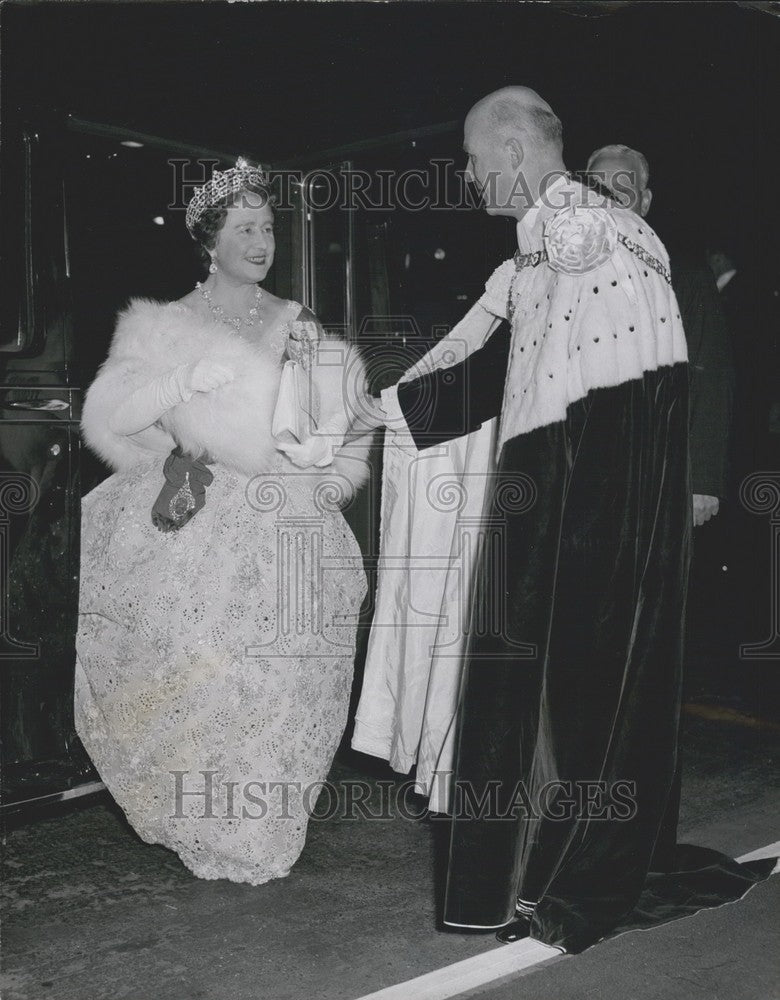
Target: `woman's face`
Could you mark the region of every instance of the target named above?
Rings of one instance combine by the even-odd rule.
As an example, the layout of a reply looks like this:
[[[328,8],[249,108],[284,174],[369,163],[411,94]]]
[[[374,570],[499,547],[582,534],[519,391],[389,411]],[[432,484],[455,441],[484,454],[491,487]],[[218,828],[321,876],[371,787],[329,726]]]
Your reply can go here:
[[[227,208],[227,217],[217,236],[215,247],[216,262],[221,275],[237,284],[262,282],[267,275],[273,262],[275,247],[273,211],[267,203],[253,207],[246,204],[247,198],[243,205]]]

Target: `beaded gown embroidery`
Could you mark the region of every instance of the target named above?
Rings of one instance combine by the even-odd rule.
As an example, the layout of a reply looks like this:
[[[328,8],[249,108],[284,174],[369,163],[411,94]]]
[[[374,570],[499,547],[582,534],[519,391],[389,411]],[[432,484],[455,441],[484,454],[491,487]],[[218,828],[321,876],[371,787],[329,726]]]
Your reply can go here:
[[[142,840],[172,848],[197,877],[259,884],[288,874],[304,846],[308,819],[346,724],[352,677],[357,614],[367,589],[359,545],[333,500],[327,477],[295,470],[281,454],[267,473],[249,478],[216,463],[203,510],[178,532],[162,533],[153,526],[149,513],[161,487],[163,456],[152,466],[110,476],[83,499],[80,602],[75,699],[76,728],[107,787]],[[278,359],[288,338],[275,336]]]

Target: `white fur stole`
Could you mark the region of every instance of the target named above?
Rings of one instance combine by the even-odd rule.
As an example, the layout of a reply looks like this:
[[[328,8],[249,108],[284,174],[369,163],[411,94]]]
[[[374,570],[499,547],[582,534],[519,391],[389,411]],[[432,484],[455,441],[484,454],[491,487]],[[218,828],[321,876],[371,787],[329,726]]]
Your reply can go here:
[[[177,444],[193,456],[205,455],[235,471],[249,476],[267,472],[280,456],[270,429],[282,370],[267,356],[225,326],[199,319],[189,308],[176,304],[134,298],[120,315],[107,358],[85,396],[82,418],[82,432],[87,445],[118,473],[160,460]],[[137,388],[183,364],[193,363],[205,357],[232,369],[235,380],[208,393],[195,393],[190,400],[167,411],[155,425],[129,437],[113,433],[108,426],[114,407]],[[313,365],[312,376],[321,403],[320,424],[346,400],[348,409],[363,388],[364,367],[355,348],[344,341],[327,338],[319,342],[326,363]],[[356,489],[367,477],[368,438],[350,445],[335,461],[335,472],[344,475]]]

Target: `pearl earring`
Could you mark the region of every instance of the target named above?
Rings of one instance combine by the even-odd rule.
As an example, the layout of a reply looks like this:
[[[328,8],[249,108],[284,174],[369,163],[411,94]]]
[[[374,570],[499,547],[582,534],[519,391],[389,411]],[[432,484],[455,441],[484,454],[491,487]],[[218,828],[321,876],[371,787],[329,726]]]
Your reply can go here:
[[[215,255],[212,255],[211,262],[208,269],[210,274],[214,274],[218,271],[218,267],[217,267]]]

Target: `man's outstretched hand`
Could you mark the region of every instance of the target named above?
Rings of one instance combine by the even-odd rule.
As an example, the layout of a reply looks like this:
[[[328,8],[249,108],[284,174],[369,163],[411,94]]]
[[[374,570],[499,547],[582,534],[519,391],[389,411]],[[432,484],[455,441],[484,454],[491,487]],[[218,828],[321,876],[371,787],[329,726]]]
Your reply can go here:
[[[345,435],[345,443],[354,440],[385,426],[385,413],[382,407],[380,398],[366,395],[361,399],[360,406],[353,412],[350,424]]]

